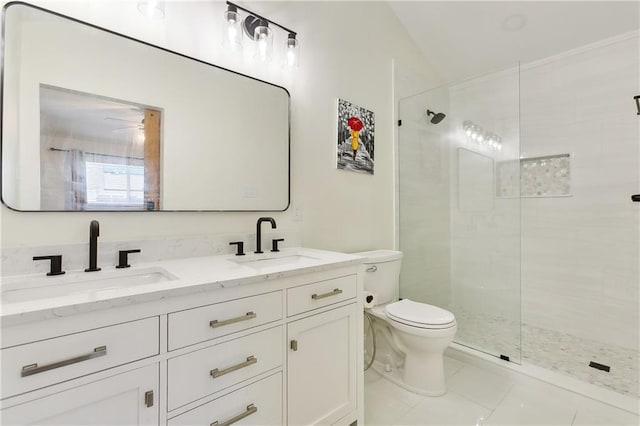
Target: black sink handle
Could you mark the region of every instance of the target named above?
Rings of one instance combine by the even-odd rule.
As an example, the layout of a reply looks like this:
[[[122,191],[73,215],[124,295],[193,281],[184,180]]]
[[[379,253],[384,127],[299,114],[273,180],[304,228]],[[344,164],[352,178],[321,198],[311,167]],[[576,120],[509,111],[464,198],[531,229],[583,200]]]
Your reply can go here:
[[[47,273],[48,276],[52,276],[65,274],[65,271],[62,270],[62,255],[50,255],[46,256],[34,256],[33,259],[34,261],[41,260],[50,260],[50,272]]]

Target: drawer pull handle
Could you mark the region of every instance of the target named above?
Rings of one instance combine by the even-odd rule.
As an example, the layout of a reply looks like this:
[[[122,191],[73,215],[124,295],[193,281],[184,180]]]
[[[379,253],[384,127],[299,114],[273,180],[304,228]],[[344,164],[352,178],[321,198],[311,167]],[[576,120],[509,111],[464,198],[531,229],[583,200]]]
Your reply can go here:
[[[54,369],[73,364],[89,360],[95,358],[107,355],[107,346],[101,346],[94,348],[93,352],[58,362],[40,366],[36,363],[28,365],[22,367],[21,377],[25,377]]]
[[[257,314],[251,311],[246,313],[246,314],[238,317],[225,320],[212,320],[209,324],[211,328],[215,328],[236,323],[239,322],[256,318]]]
[[[376,272],[378,268],[376,267],[378,266],[374,265],[372,266],[367,268],[366,271],[367,272]]]
[[[227,374],[235,371],[249,366],[257,363],[258,360],[253,355],[248,357],[247,357],[246,361],[230,367],[220,370],[216,368],[210,371],[211,378],[216,378]]]
[[[246,411],[242,412],[242,413],[237,415],[232,418],[225,421],[221,423],[216,421],[210,424],[210,426],[229,426],[257,412],[258,408],[253,404],[247,405]]]
[[[315,294],[315,293],[310,297],[314,300],[317,300],[341,294],[343,292],[341,289],[337,288],[332,291],[327,293],[321,294]]]

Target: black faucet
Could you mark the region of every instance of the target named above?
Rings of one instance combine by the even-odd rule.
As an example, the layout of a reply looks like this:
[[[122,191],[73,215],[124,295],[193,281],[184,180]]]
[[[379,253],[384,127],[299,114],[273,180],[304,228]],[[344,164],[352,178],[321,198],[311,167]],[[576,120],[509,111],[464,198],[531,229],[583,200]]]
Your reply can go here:
[[[90,231],[89,254],[89,268],[85,269],[85,273],[86,272],[100,271],[102,269],[97,267],[97,241],[100,234],[99,231],[99,222],[96,220],[92,220],[90,223]]]
[[[262,222],[266,222],[267,221],[271,223],[272,230],[276,228],[276,223],[274,219],[270,217],[262,217],[258,219],[257,224],[256,245],[256,249],[255,253],[257,254],[264,253],[261,249],[261,226]]]

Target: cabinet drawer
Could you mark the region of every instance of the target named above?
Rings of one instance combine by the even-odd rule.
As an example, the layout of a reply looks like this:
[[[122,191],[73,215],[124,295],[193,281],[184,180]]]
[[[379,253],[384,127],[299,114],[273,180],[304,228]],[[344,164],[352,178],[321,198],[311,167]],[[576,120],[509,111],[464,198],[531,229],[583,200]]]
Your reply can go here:
[[[168,409],[171,410],[267,371],[282,366],[284,346],[282,326],[276,327],[173,358],[168,360]]]
[[[7,408],[0,412],[3,425],[36,425],[40,426],[87,425],[140,425],[157,426],[159,418],[158,402],[151,406],[146,405],[145,394],[152,393],[157,396],[159,389],[159,368],[157,363],[141,368],[81,385],[34,400]]]
[[[338,302],[356,297],[357,281],[356,275],[350,275],[292,288],[287,290],[287,315],[292,316],[307,311],[333,304]]]
[[[232,421],[232,424],[253,425],[282,425],[283,406],[282,401],[282,373],[278,373],[191,410],[168,421],[168,426],[183,426],[199,425],[208,426],[217,421],[219,426]]]
[[[173,313],[168,315],[168,350],[173,350],[249,328],[275,321],[282,319],[282,295],[281,291],[249,297]]]
[[[4,349],[1,352],[2,364],[2,398],[22,393],[137,360],[159,354],[159,317],[145,319],[78,333]]]

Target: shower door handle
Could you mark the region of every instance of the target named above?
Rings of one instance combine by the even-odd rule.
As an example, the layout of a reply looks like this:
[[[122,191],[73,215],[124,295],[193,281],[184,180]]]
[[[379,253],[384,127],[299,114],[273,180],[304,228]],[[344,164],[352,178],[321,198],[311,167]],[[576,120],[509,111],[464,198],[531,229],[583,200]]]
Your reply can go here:
[[[635,194],[631,196],[631,200],[634,202],[640,202],[640,194]]]

